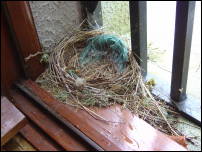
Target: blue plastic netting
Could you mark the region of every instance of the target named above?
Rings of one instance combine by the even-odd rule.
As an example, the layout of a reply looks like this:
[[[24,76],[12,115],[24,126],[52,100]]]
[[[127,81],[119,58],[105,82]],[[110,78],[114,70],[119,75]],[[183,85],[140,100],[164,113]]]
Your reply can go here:
[[[106,58],[112,61],[117,66],[118,72],[123,72],[126,66],[126,64],[128,61],[128,50],[126,46],[122,40],[115,36],[107,34],[103,34],[90,38],[87,42],[87,46],[84,48],[79,57],[79,61],[82,66],[87,64],[90,63],[101,60],[101,59]]]

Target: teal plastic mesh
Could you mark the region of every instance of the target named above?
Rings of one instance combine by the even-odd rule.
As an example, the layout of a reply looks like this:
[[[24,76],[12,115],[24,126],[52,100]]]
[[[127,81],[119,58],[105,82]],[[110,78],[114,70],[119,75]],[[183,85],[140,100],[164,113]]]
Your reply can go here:
[[[87,46],[84,48],[79,57],[79,61],[82,66],[86,65],[86,64],[98,61],[104,58],[106,58],[113,62],[117,67],[118,71],[119,72],[123,72],[126,66],[126,64],[128,61],[128,50],[126,46],[122,40],[115,36],[107,34],[103,34],[90,38],[87,42]]]

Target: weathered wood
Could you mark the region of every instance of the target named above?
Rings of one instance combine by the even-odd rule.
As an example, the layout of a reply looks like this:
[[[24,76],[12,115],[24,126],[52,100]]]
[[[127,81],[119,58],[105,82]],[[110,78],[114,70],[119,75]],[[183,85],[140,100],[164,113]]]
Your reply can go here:
[[[24,115],[5,97],[1,97],[1,145],[3,145],[15,135],[16,135],[19,130],[23,127],[24,127],[26,123],[26,119]]]
[[[30,55],[42,50],[40,44],[37,32],[35,26],[33,18],[29,4],[29,2],[25,1],[6,1],[2,2],[4,10],[7,20],[9,24],[9,30],[11,31],[12,37],[15,43],[16,49],[20,58],[21,64],[27,77],[32,78],[30,79],[34,80],[43,72],[45,68],[40,62],[40,57],[39,55],[32,58],[29,61],[25,62],[25,58]]]
[[[32,99],[32,100],[46,111],[52,116],[62,123],[64,125],[79,137],[85,141],[92,147],[96,150],[101,151],[103,151],[103,148],[102,148],[95,142],[87,136],[77,128],[69,122],[65,120],[62,116],[53,110],[46,104],[36,95],[31,92],[33,91],[29,91],[31,90],[19,82],[17,84],[16,82],[16,87],[20,90],[27,96]]]
[[[187,147],[188,143],[187,145],[185,136],[167,136],[172,139],[181,145],[185,147]]]
[[[15,51],[15,47],[14,46],[11,38],[9,28],[6,19],[5,15],[2,9],[1,10],[1,94],[2,92],[4,96],[8,96],[8,91],[13,83],[15,81],[21,77],[23,76],[23,72],[20,66],[18,58]]]
[[[23,137],[19,134],[16,135],[8,142],[2,147],[2,151],[37,151],[37,149],[36,149]]]
[[[66,121],[71,123],[72,124],[90,138],[98,144],[99,142],[99,146],[105,148],[104,150],[121,150],[118,146],[108,140],[109,139],[101,134],[100,135],[100,130],[88,123],[88,119],[91,118],[93,123],[94,121],[89,114],[84,112],[85,111],[77,111],[77,110],[62,103],[58,101],[52,96],[47,92],[41,88],[34,82],[30,80],[26,81],[25,80],[23,84],[28,87],[47,105],[57,113],[63,117]]]
[[[64,104],[58,101],[52,96],[47,92],[38,86],[35,82],[29,80],[22,83],[26,86],[46,104],[55,111],[63,117],[67,121],[71,123],[84,133],[103,148],[105,150],[166,150],[186,150],[186,149],[172,140],[162,133],[158,131],[145,122],[134,115],[132,115],[130,111],[126,109],[122,110],[120,106],[116,105],[108,108],[97,108],[91,109],[94,111],[105,119],[109,121],[108,123],[103,121],[97,120],[90,115],[90,114],[83,110],[77,110],[74,108]]]
[[[71,150],[81,151],[92,150],[87,144],[76,136],[71,132],[68,129],[55,119],[52,116],[42,109],[37,105],[31,102],[32,101],[19,93],[21,92],[17,92],[13,90],[11,90],[11,94],[13,97],[13,103],[30,119],[47,134],[57,143],[61,146],[66,150],[68,150],[73,151]]]
[[[58,145],[48,137],[45,133],[41,131],[41,129],[37,127],[34,123],[29,122],[26,126],[21,129],[20,132],[23,136],[24,137],[38,150],[41,151],[63,151],[64,149]]]

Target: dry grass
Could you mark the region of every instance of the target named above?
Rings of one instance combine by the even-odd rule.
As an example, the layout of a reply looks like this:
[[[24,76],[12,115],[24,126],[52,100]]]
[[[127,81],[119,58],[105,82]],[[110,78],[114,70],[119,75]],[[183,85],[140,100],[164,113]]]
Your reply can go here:
[[[127,67],[123,73],[117,73],[115,65],[104,59],[101,61],[93,63],[83,67],[79,64],[78,59],[80,53],[85,46],[87,39],[103,33],[101,30],[95,30],[93,31],[77,31],[70,37],[66,37],[54,49],[49,58],[49,68],[36,80],[47,90],[48,90],[63,103],[83,109],[90,113],[93,117],[100,120],[107,121],[101,116],[99,116],[87,108],[91,106],[105,107],[114,104],[121,104],[124,108],[128,108],[130,111],[149,123],[156,128],[167,134],[174,135],[178,135],[177,130],[172,128],[172,122],[168,119],[166,114],[168,110],[166,106],[161,102],[157,102],[150,93],[144,82],[138,65],[133,55],[129,53],[129,61]],[[169,112],[175,114],[174,110],[170,108]],[[79,79],[82,80],[80,85],[77,83]]]

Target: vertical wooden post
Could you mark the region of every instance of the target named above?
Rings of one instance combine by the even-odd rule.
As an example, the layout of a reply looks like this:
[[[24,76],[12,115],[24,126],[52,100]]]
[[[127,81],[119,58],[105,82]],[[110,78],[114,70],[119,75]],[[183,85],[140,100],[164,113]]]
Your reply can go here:
[[[145,76],[146,76],[147,72],[147,10],[146,1],[130,1],[129,3],[130,11],[130,15],[131,33],[131,38],[132,50],[138,62],[142,69],[142,75]]]
[[[195,1],[180,1],[178,2],[177,3],[176,11],[175,32],[174,46],[173,57],[172,74],[171,87],[171,91],[170,95],[173,100],[176,101],[181,101],[185,99],[186,99],[186,92],[187,82],[189,63],[191,46],[192,36],[194,18],[195,6]]]
[[[28,56],[42,50],[41,47],[38,37],[31,11],[29,4],[29,2],[25,1],[4,1],[3,3],[2,1],[4,11],[9,25],[9,29],[12,35],[15,44],[16,50],[19,56],[22,67],[27,78],[32,78],[30,79],[34,80],[44,71],[45,67],[45,66],[40,63],[40,56],[36,56],[26,62],[25,59]]]

